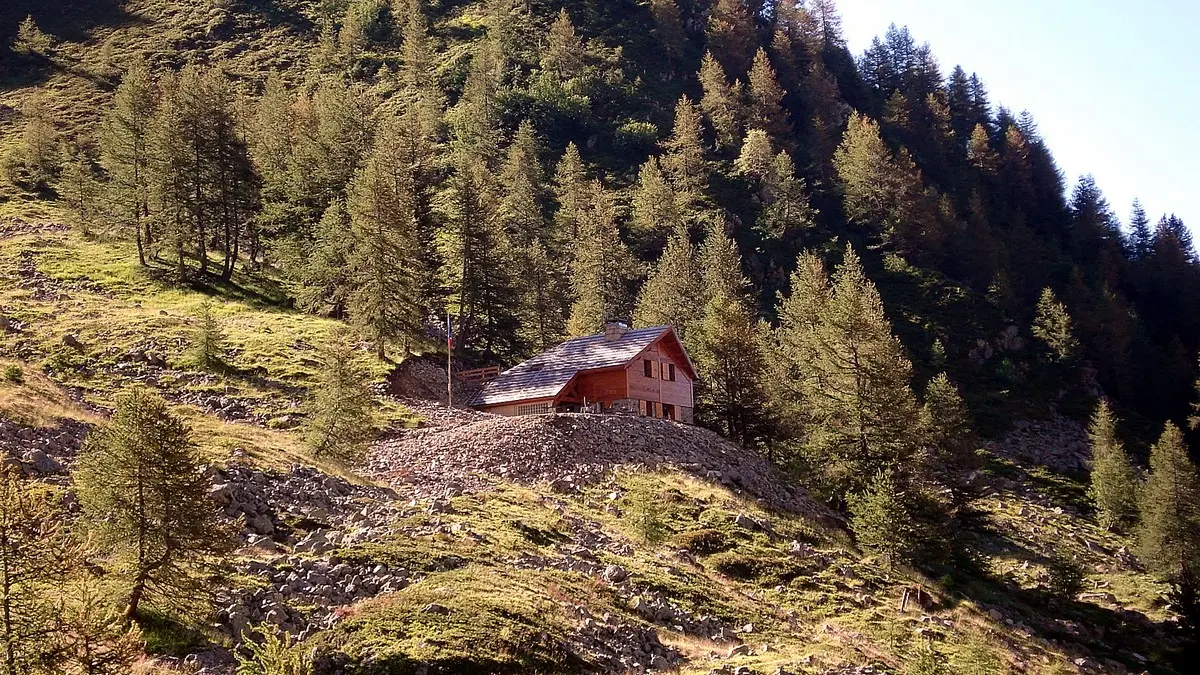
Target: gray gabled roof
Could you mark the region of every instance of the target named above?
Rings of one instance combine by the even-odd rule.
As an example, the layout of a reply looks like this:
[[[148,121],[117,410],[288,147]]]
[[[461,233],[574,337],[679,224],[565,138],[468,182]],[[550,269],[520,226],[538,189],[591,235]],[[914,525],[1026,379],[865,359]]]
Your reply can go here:
[[[498,378],[487,383],[471,401],[472,406],[495,405],[524,400],[537,400],[553,398],[559,395],[578,372],[625,366],[670,329],[669,325],[628,331],[617,340],[609,341],[601,334],[569,340],[502,373]]]

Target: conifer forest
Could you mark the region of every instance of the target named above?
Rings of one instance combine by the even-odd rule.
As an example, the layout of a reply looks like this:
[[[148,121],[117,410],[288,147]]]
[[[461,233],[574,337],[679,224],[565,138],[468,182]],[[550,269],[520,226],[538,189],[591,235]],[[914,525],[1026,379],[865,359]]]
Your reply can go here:
[[[850,50],[833,0],[6,0],[0,17],[0,673],[285,675],[427,673],[1187,673],[1200,645],[1200,260],[1182,219],[1108,201],[1093,178],[1063,175],[1034,115],[992,101],[984,72],[949,63],[897,21],[862,53]],[[446,407],[447,371],[512,367],[569,339],[601,334],[614,321],[638,329],[671,325],[695,367],[695,428],[665,420],[575,414],[505,418],[472,411],[467,387]]]

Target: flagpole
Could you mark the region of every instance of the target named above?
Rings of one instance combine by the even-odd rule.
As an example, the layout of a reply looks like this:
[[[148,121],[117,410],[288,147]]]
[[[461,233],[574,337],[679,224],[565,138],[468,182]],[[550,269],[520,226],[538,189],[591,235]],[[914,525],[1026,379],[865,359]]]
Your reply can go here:
[[[447,332],[447,394],[448,408],[453,407],[452,384],[452,353],[453,345],[451,316],[448,311],[446,320]]]

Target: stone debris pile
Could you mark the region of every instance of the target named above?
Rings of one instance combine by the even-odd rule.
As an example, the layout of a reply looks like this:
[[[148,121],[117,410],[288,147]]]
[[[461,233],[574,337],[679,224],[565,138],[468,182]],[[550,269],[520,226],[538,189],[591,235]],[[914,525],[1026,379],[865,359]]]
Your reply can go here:
[[[336,609],[376,595],[401,590],[418,579],[405,570],[381,564],[353,564],[335,557],[327,560],[296,556],[284,556],[268,562],[251,561],[241,566],[241,571],[256,578],[262,585],[228,590],[218,599],[222,624],[231,636],[240,640],[244,632],[255,626],[266,625],[302,639],[316,631],[328,628],[337,621]]]
[[[0,456],[4,464],[15,468],[30,476],[37,476],[52,482],[61,483],[65,481],[67,467],[73,464],[90,429],[89,424],[71,420],[60,420],[56,427],[42,428],[20,425],[8,420],[0,419]]]
[[[269,545],[271,541],[296,546],[300,550],[317,553],[332,549],[335,544],[346,545],[387,535],[400,507],[395,502],[395,493],[385,488],[354,485],[341,478],[325,474],[311,467],[295,465],[286,473],[263,471],[236,464],[220,469],[213,469],[213,486],[208,495],[221,506],[227,518],[244,517],[250,545]]]
[[[525,484],[549,483],[556,491],[569,492],[596,481],[613,468],[630,465],[655,467],[668,465],[748,494],[774,509],[824,518],[827,512],[798,487],[783,479],[765,458],[735,446],[713,432],[697,427],[646,418],[600,415],[560,414],[543,416],[509,417],[485,416],[478,421],[447,429],[416,429],[376,445],[368,460],[367,471],[401,489],[414,491],[418,496],[438,496],[450,490],[485,490],[499,479]]]
[[[1023,462],[1031,462],[1058,472],[1073,472],[1087,470],[1091,456],[1086,427],[1073,420],[1056,414],[1049,419],[1040,421],[1018,420],[1004,437],[987,445],[988,449],[1003,457]]]

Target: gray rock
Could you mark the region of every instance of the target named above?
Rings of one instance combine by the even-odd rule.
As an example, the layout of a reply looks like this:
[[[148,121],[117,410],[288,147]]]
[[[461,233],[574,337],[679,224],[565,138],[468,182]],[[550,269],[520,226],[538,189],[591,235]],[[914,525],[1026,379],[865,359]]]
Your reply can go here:
[[[247,524],[250,529],[262,535],[270,535],[274,533],[275,529],[270,517],[265,514],[261,514],[249,520]]]
[[[608,565],[605,569],[602,576],[607,581],[611,583],[620,583],[628,578],[628,574],[626,570],[620,566],[616,565]]]
[[[39,474],[55,474],[63,471],[63,467],[58,461],[51,457],[41,450],[34,449],[27,452],[22,457],[23,461],[32,466]]]

